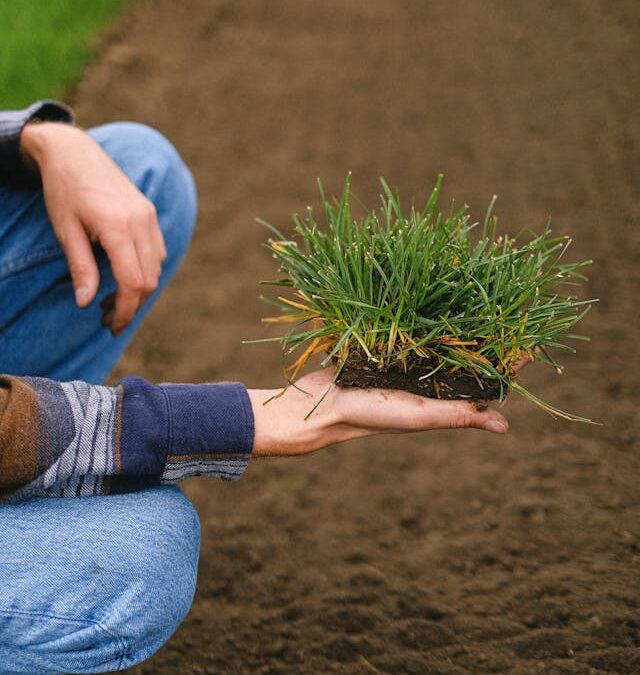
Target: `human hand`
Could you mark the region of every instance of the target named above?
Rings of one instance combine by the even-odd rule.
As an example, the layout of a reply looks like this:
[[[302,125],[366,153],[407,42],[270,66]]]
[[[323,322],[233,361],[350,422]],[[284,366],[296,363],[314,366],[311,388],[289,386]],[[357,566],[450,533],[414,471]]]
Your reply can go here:
[[[135,187],[115,163],[90,136],[78,128],[58,123],[26,124],[21,135],[21,147],[26,158],[36,164],[41,174],[46,207],[56,236],[67,258],[78,307],[86,307],[94,300],[99,284],[99,272],[91,245],[99,242],[108,256],[117,285],[115,299],[106,305],[103,323],[109,327],[114,335],[119,335],[133,319],[136,312],[157,287],[162,264],[166,258],[166,249],[153,204]]]
[[[503,434],[508,430],[508,422],[500,413],[490,408],[481,409],[471,402],[460,400],[435,400],[396,390],[345,388],[333,384],[333,369],[325,369],[302,377],[279,397],[273,398],[278,390],[249,390],[254,416],[255,431],[253,451],[255,455],[297,455],[309,453],[332,444],[355,438],[385,433],[400,433],[453,428],[475,428]],[[531,359],[525,355],[512,368],[513,373],[523,368]],[[309,411],[322,399],[310,416]]]

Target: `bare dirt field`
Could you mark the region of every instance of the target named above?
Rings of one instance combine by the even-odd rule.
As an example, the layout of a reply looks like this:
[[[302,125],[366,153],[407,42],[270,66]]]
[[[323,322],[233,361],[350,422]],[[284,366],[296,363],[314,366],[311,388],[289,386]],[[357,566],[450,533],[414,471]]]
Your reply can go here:
[[[640,248],[638,225],[640,6],[632,0],[549,1],[403,0],[192,0],[184,3],[144,0],[134,5],[105,38],[100,60],[90,69],[73,97],[82,125],[135,118],[156,126],[171,138],[193,169],[199,188],[201,209],[197,234],[182,270],[137,337],[115,374],[136,373],[158,381],[240,380],[251,386],[277,386],[282,383],[277,345],[243,346],[241,340],[269,335],[258,319],[270,310],[259,299],[258,280],[275,274],[256,215],[286,229],[292,213],[317,203],[315,177],[321,176],[329,191],[337,191],[348,169],[354,172],[354,190],[365,202],[374,203],[381,173],[405,195],[426,196],[439,172],[445,173],[447,195],[468,203],[480,219],[494,192],[501,229],[542,228],[550,213],[556,232],[574,236],[572,259],[594,258],[587,294],[601,299],[580,328],[593,338],[565,361],[566,373],[560,377],[544,366],[530,367],[523,380],[549,401],[602,422],[601,428],[558,421],[514,396],[503,408],[513,428],[505,438],[476,431],[441,432],[352,443],[300,460],[255,461],[240,482],[231,484],[195,479],[184,486],[201,516],[203,542],[197,596],[189,617],[171,642],[135,674],[267,673],[640,674],[640,373],[638,369]]]

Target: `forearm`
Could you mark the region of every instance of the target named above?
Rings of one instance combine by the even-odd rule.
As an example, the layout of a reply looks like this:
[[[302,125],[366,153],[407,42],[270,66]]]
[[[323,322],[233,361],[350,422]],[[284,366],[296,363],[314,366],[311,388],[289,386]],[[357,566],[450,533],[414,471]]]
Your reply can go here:
[[[253,417],[246,389],[238,383],[191,385],[153,385],[139,378],[128,378],[115,388],[91,385],[83,382],[61,383],[45,379],[0,376],[0,500],[11,501],[33,496],[80,496],[126,492],[164,483],[172,483],[192,475],[207,475],[229,480],[237,479],[246,468],[253,442]]]

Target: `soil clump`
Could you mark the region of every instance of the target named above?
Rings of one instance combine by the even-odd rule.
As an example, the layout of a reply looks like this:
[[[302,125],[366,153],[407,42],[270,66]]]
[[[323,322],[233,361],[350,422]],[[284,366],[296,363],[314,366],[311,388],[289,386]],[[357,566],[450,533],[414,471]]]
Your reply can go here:
[[[447,372],[443,370],[431,375],[437,365],[433,360],[413,358],[409,357],[405,363],[393,362],[380,370],[365,357],[357,352],[349,355],[336,380],[337,384],[344,387],[398,389],[426,397],[447,400],[463,399],[475,401],[487,401],[499,399],[504,390],[497,381],[479,377],[463,371]]]

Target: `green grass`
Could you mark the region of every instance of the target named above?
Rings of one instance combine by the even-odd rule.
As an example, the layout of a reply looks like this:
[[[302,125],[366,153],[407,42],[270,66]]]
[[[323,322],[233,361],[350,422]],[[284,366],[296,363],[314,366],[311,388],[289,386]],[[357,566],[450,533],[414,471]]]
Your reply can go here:
[[[97,37],[110,19],[120,10],[127,0],[0,0],[0,109],[9,109],[22,107],[40,98],[61,97],[68,88],[74,85],[93,52]]]
[[[351,211],[350,175],[339,198],[328,199],[319,185],[326,225],[320,227],[310,206],[304,216],[294,216],[296,240],[287,240],[277,229],[265,222],[274,235],[267,244],[284,277],[266,283],[291,288],[293,293],[274,301],[285,313],[264,320],[270,323],[294,323],[294,327],[279,337],[285,356],[302,347],[304,352],[290,368],[293,379],[313,354],[326,353],[323,366],[335,360],[339,369],[353,351],[365,356],[369,362],[382,370],[393,362],[409,367],[419,359],[434,365],[432,373],[462,370],[500,383],[503,395],[510,387],[553,414],[584,421],[543,402],[514,380],[512,366],[524,353],[561,371],[552,353],[554,349],[574,351],[565,341],[587,339],[572,332],[572,327],[588,310],[592,301],[578,299],[566,291],[586,279],[579,270],[590,262],[563,262],[569,238],[553,236],[548,224],[542,233],[523,232],[514,237],[496,235],[491,202],[482,227],[472,221],[466,207],[444,215],[438,204],[443,177],[439,179],[425,207],[402,209],[399,195],[382,180],[381,206],[377,209],[365,209],[358,220]]]

